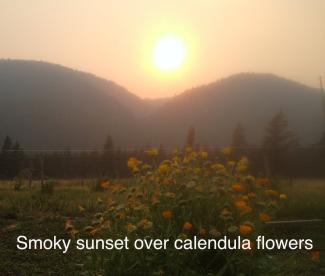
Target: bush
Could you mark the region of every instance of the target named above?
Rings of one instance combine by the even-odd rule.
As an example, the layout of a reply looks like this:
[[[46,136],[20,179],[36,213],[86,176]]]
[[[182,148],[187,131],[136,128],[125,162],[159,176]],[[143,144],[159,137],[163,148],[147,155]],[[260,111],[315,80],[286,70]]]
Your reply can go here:
[[[216,273],[231,275],[235,275],[242,272],[252,274],[257,265],[250,258],[257,253],[254,249],[254,241],[258,235],[263,235],[264,222],[271,219],[280,207],[282,201],[286,199],[286,195],[280,194],[272,188],[270,181],[266,178],[257,178],[248,174],[249,162],[247,158],[243,157],[238,161],[230,160],[231,149],[224,149],[221,153],[224,163],[218,162],[216,158],[210,158],[205,150],[194,151],[189,147],[183,152],[174,152],[171,157],[157,165],[151,165],[131,157],[127,164],[134,174],[133,184],[128,188],[121,184],[110,184],[107,188],[109,192],[105,201],[106,210],[96,214],[89,224],[78,230],[72,220],[67,221],[66,229],[70,234],[83,236],[115,239],[128,236],[130,240],[145,237],[174,240],[179,238],[184,239],[200,238],[211,239],[219,239],[224,236],[235,240],[239,236],[248,240],[252,249],[231,251],[207,250],[180,251],[170,248],[166,251],[142,250],[144,251],[126,250],[122,252],[92,251],[92,261],[89,265],[89,269],[93,271],[99,271],[103,269],[110,273],[119,275],[126,271],[131,274],[159,274],[163,273],[175,275],[182,274],[186,275]]]

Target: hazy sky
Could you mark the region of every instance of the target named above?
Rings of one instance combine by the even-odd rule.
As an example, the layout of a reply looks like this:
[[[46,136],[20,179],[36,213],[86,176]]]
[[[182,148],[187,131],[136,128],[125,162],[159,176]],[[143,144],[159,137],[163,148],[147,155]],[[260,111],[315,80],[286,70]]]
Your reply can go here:
[[[90,72],[118,83],[139,96],[152,98],[174,95],[194,86],[207,83],[232,74],[245,71],[256,72],[272,72],[314,86],[318,86],[317,79],[319,75],[325,76],[325,0],[135,0],[31,0],[0,0],[0,58],[12,58],[40,60],[61,64],[72,68]],[[178,71],[167,73],[160,72],[152,64],[152,53],[156,40],[168,33],[178,37],[183,41],[187,51],[186,61]]]

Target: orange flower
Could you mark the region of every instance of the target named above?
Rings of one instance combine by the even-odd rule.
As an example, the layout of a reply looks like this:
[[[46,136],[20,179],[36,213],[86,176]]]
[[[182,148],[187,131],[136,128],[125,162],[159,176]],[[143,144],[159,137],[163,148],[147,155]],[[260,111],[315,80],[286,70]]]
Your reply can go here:
[[[265,213],[260,213],[259,216],[260,221],[265,222],[270,221],[270,216]]]
[[[237,209],[241,209],[242,210],[246,208],[247,207],[247,203],[245,201],[241,200],[238,200],[234,202],[234,204]]]
[[[183,229],[186,230],[190,231],[193,227],[193,225],[189,222],[185,222],[183,226]]]
[[[134,225],[130,223],[128,225],[127,223],[126,229],[128,233],[131,233],[135,231],[136,229],[137,231],[137,227]]]
[[[278,197],[279,195],[280,194],[276,191],[269,189],[264,192],[269,196],[271,196]]]
[[[239,227],[239,231],[241,235],[248,235],[252,232],[253,228],[251,226],[247,225],[240,225]]]
[[[255,198],[256,196],[256,194],[252,192],[250,192],[250,194],[249,192],[247,196],[250,198]]]
[[[163,218],[167,219],[171,219],[173,215],[171,211],[163,211],[162,214]]]
[[[263,186],[270,184],[269,183],[269,179],[267,178],[260,178],[256,180],[257,184]]]
[[[103,181],[100,183],[101,188],[106,189],[110,188],[109,187],[109,181],[107,180]]]
[[[252,212],[252,208],[246,205],[242,210],[241,215],[244,215]]]
[[[243,191],[243,187],[242,186],[240,183],[236,183],[232,185],[232,189],[237,192]]]

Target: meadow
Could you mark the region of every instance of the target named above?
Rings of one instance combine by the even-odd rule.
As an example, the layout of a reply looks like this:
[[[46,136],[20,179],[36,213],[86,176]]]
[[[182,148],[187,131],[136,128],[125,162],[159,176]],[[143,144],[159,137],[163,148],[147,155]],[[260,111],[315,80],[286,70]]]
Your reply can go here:
[[[150,164],[131,157],[127,164],[134,176],[128,179],[119,179],[46,180],[43,184],[35,180],[30,188],[24,181],[17,188],[17,183],[12,181],[1,181],[0,186],[0,268],[2,275],[286,275],[323,275],[325,271],[325,263],[322,254],[325,244],[323,223],[309,225],[308,223],[291,226],[266,226],[267,222],[274,220],[319,219],[325,220],[325,179],[307,179],[275,180],[249,175],[249,159],[232,160],[229,156],[230,148],[222,151],[219,159],[210,158],[204,150],[196,151],[188,149],[184,152],[175,152],[166,160],[159,163],[155,161],[156,151],[151,149],[146,152],[151,159]],[[130,239],[139,237],[154,238],[186,239],[195,236],[206,238],[219,238],[224,235],[232,237],[241,236],[250,240],[252,244],[252,250],[239,250],[235,252],[197,251],[177,251],[170,249],[163,251],[104,251],[79,251],[72,248],[65,256],[59,251],[20,251],[16,249],[16,239],[18,235],[25,235],[32,238],[47,238],[55,236],[62,238],[121,238],[127,235]],[[258,234],[270,237],[295,237],[312,238],[315,242],[315,249],[311,251],[258,251],[254,249],[254,239]]]

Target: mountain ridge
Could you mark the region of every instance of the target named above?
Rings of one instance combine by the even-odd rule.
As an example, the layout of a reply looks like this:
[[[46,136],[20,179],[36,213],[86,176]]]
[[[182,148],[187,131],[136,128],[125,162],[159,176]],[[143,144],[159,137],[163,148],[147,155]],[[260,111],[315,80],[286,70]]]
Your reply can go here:
[[[238,121],[244,124],[249,140],[254,144],[260,143],[266,123],[270,120],[274,113],[281,109],[287,114],[290,125],[304,144],[315,143],[323,130],[322,109],[319,90],[297,82],[268,73],[241,73],[190,89],[174,97],[159,99],[142,99],[115,82],[63,66],[45,62],[17,60],[0,60],[0,138],[7,134],[12,136],[24,145],[37,146],[93,146],[100,147],[108,134],[112,135],[117,146],[128,147],[163,144],[167,146],[183,145],[187,130],[191,126],[196,128],[198,144],[217,145],[229,144],[231,133]]]

